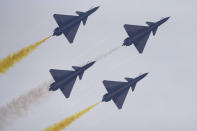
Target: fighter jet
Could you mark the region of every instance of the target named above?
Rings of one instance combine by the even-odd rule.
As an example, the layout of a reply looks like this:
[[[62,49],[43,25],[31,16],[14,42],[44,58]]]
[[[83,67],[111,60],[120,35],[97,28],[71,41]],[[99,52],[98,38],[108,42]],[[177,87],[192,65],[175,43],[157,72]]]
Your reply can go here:
[[[155,35],[158,27],[169,19],[171,17],[168,17],[164,18],[160,20],[159,21],[154,23],[155,22],[147,22],[145,23],[149,25],[147,26],[131,25],[125,24],[124,27],[126,31],[129,36],[130,37],[127,37],[124,41],[123,46],[129,46],[133,44],[134,44],[134,45],[140,54],[141,53],[142,53],[146,44],[147,41],[151,32],[152,32],[154,36]]]
[[[73,41],[77,32],[78,29],[81,22],[82,20],[83,24],[84,25],[85,25],[87,20],[88,16],[95,12],[99,7],[95,7],[95,8],[88,10],[90,11],[84,12],[77,11],[75,12],[79,15],[77,16],[69,15],[53,14],[54,18],[59,26],[60,27],[57,27],[54,31],[53,36],[58,36],[62,34],[63,33],[70,43],[73,43]]]
[[[106,93],[103,97],[102,101],[109,102],[107,101],[113,100],[116,105],[118,109],[121,109],[122,107],[128,92],[131,86],[132,91],[134,91],[136,86],[137,82],[144,78],[148,73],[144,73],[144,74],[137,76],[139,77],[133,78],[128,78],[126,77],[127,82],[112,81],[104,80],[103,83],[105,87],[108,92],[109,93]]]
[[[96,62],[94,61],[92,62],[91,62],[81,67],[76,66],[72,66],[72,68],[76,71],[66,70],[62,70],[50,69],[50,72],[52,76],[55,81],[55,82],[50,85],[49,91],[57,91],[55,90],[60,89],[66,98],[69,98],[73,87],[77,77],[78,75],[80,80],[81,80],[84,72],[86,70],[90,67]]]

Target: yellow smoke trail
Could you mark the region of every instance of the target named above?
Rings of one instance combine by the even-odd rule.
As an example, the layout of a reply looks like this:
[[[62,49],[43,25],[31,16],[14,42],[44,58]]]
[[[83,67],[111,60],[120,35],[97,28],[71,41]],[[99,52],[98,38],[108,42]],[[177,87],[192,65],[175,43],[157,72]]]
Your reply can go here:
[[[77,113],[67,118],[66,118],[60,122],[58,123],[56,123],[49,127],[44,130],[45,131],[60,131],[66,128],[71,124],[82,116],[96,106],[102,102],[99,102],[95,104]]]
[[[13,66],[15,65],[13,64],[15,64],[21,60],[26,56],[33,51],[40,45],[51,37],[51,36],[48,37],[38,42],[36,42],[36,43],[24,48],[17,52],[11,55],[9,55],[3,59],[1,60],[0,61],[0,73],[6,73],[7,70]]]

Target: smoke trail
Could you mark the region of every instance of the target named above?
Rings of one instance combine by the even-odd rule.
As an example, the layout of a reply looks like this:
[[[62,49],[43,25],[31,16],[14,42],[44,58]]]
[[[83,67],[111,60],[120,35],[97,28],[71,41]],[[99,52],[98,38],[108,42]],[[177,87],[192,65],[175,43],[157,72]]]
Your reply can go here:
[[[116,51],[120,48],[120,46],[118,47],[117,47],[111,50],[104,54],[100,56],[95,58],[95,62],[96,61],[100,60],[109,55]],[[121,47],[122,47],[123,46],[121,46]]]
[[[99,102],[95,104],[77,113],[67,118],[66,118],[60,122],[56,124],[56,123],[49,127],[44,130],[45,131],[60,131],[66,128],[67,127],[82,116],[93,108],[97,105],[101,103]]]
[[[45,82],[44,84],[37,88],[35,88],[31,90],[27,93],[23,95],[18,98],[13,100],[9,103],[6,105],[2,107],[0,107],[0,129],[7,125],[8,123],[9,122],[15,120],[15,119],[20,117],[24,115],[31,106],[38,103],[44,98],[48,95],[49,91],[48,92],[49,85],[51,82],[51,81],[49,82]]]
[[[15,65],[13,64],[15,64],[21,60],[26,56],[33,51],[40,45],[51,37],[52,36],[50,36],[46,38],[38,42],[37,42],[34,44],[24,48],[19,51],[18,52],[11,55],[8,55],[8,56],[1,60],[0,61],[0,73],[6,73],[7,70],[13,66]]]

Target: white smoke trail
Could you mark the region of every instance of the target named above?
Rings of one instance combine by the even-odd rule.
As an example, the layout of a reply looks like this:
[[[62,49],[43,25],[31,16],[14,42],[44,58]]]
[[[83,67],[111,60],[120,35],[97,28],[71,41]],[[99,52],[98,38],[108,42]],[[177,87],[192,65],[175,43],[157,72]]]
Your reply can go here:
[[[17,118],[21,117],[22,116],[27,112],[29,108],[35,104],[37,104],[42,101],[41,100],[47,96],[48,96],[49,93],[48,88],[49,90],[49,86],[52,81],[51,79],[49,82],[46,82],[37,88],[35,88],[31,90],[25,94],[21,96],[16,99],[13,100],[9,103],[2,107],[0,107],[0,129],[7,125],[9,123]]]
[[[98,61],[108,56],[122,47],[123,46],[119,46],[115,48],[102,55],[95,58],[95,61]]]
[[[78,56],[75,60],[76,62],[81,61],[79,60],[86,56],[90,56],[92,54],[92,50],[93,51],[100,47],[100,46],[104,46],[102,45],[106,43],[103,41],[106,41],[102,39],[102,40],[99,41],[94,44],[90,45],[88,49],[87,47],[87,50],[85,50],[81,53],[84,55],[78,55]],[[81,66],[83,66],[93,61],[95,61],[91,59],[91,60],[83,62],[84,63],[76,63],[76,65]]]

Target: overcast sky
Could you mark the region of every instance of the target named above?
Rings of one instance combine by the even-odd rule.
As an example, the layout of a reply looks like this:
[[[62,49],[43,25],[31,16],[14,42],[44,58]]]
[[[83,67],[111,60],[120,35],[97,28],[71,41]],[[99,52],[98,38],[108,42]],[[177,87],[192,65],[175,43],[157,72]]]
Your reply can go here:
[[[149,72],[148,76],[137,84],[135,92],[129,92],[122,110],[118,110],[113,102],[102,103],[68,127],[67,131],[132,131],[187,131],[197,131],[197,106],[196,102],[197,98],[197,90],[196,86],[197,76],[197,46],[196,42],[197,26],[197,4],[196,0],[90,0],[36,0],[32,1],[22,0],[13,1],[9,0],[1,0],[0,3],[0,59],[42,39],[52,34],[57,25],[52,14],[59,14],[76,15],[74,11],[86,11],[95,6],[101,6],[96,12],[89,17],[85,26],[81,24],[73,44],[69,44],[66,38],[62,35],[58,37],[53,37],[43,44],[35,51],[8,71],[7,74],[0,75],[0,107],[14,99],[45,82],[52,78],[48,70],[52,68],[70,70],[72,65],[79,66],[96,57],[122,44],[127,35],[123,27],[124,24],[145,25],[146,21],[156,22],[163,17],[172,16],[169,20],[159,27],[155,37],[151,34],[146,46],[143,54],[139,54],[133,45],[128,47],[123,47],[109,56],[99,61],[84,73],[82,81],[77,80],[75,84],[70,98],[67,100],[59,90],[53,93],[39,104],[31,108],[24,117],[18,119],[5,128],[5,131],[34,131],[44,129],[50,125],[63,119],[101,100],[106,91],[102,83],[103,80],[108,80],[125,81],[123,77],[135,77],[142,73]]]

